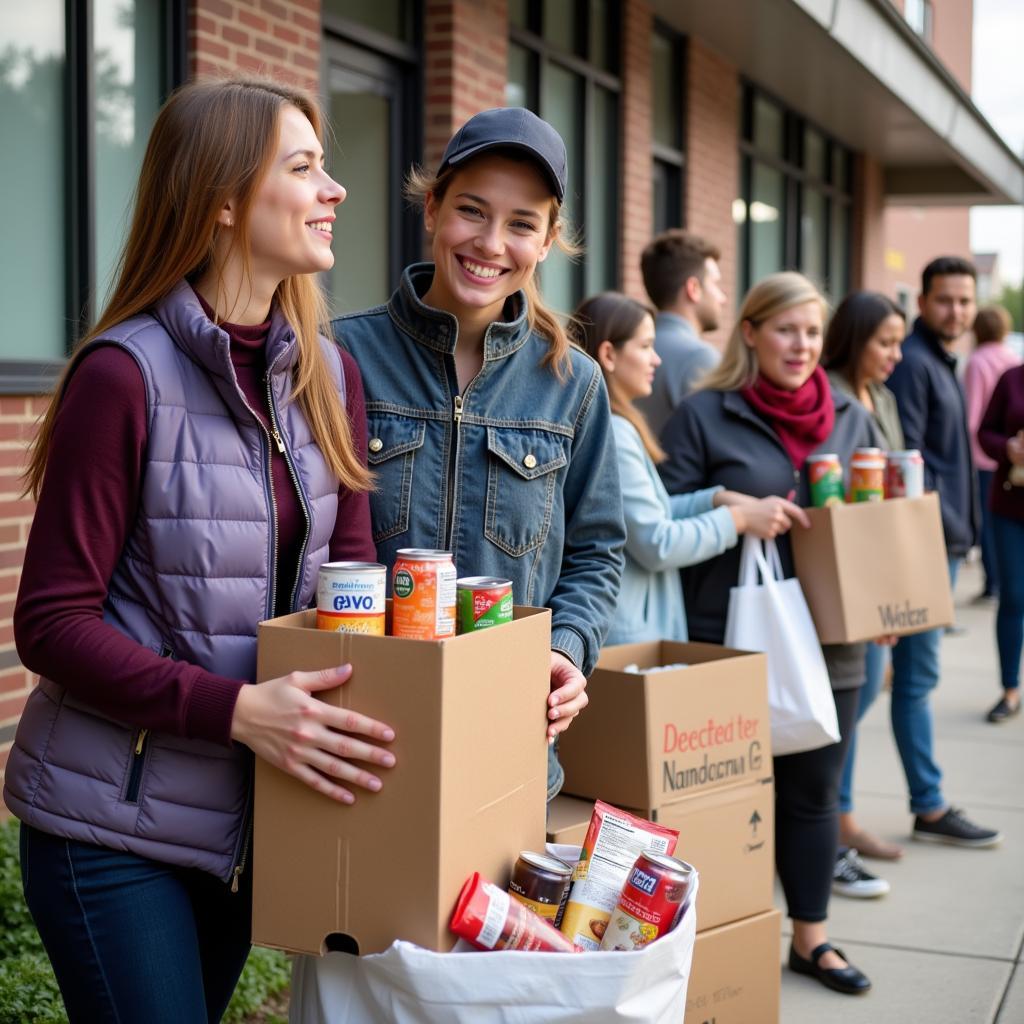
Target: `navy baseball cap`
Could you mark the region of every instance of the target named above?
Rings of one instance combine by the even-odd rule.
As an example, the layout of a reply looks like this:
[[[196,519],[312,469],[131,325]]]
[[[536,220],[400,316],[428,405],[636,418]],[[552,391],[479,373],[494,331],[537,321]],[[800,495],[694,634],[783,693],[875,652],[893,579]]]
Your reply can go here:
[[[488,109],[473,116],[452,137],[445,150],[438,174],[488,150],[499,148],[521,149],[534,157],[549,179],[554,192],[560,202],[564,199],[567,174],[567,161],[565,145],[560,135],[552,126],[527,109],[519,107]]]

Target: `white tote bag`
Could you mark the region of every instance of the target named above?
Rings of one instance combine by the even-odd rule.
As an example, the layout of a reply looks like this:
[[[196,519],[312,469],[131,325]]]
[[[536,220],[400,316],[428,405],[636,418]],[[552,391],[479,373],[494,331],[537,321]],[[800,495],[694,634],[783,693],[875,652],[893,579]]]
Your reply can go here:
[[[698,881],[695,875],[686,913],[678,927],[646,948],[628,952],[590,952],[571,954],[513,951],[477,952],[461,939],[450,953],[436,953],[399,940],[382,953],[363,957],[332,952],[323,957],[299,956],[293,964],[289,1024],[623,1024],[679,1024],[683,1019],[696,930],[696,897]],[[578,859],[579,847],[549,846],[549,851]]]
[[[747,535],[744,540],[738,585],[731,589],[724,640],[725,646],[745,651],[762,651],[767,654],[768,690],[773,755],[782,755],[811,750],[839,741],[839,731],[835,706],[827,669],[811,616],[797,578],[784,579],[776,543]]]

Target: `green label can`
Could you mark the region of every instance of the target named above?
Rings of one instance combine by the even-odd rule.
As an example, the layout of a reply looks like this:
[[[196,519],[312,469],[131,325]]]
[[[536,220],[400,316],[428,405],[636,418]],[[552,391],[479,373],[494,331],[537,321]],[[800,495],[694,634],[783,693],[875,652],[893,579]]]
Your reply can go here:
[[[844,491],[842,466],[837,454],[821,454],[809,456],[807,462],[811,499],[813,507],[823,507],[844,503]]]
[[[457,580],[457,612],[458,634],[467,633],[511,622],[513,618],[513,598],[511,581],[492,577],[467,577]]]

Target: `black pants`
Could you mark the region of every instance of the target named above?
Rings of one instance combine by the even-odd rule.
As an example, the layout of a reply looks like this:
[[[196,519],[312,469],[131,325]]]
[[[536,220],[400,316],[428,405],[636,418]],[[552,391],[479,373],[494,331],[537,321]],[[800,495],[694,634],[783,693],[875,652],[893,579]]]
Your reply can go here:
[[[807,752],[775,757],[775,841],[776,867],[784,890],[790,919],[817,923],[826,919],[838,843],[838,792],[848,744],[856,723],[859,688],[833,691],[841,738],[839,742]]]

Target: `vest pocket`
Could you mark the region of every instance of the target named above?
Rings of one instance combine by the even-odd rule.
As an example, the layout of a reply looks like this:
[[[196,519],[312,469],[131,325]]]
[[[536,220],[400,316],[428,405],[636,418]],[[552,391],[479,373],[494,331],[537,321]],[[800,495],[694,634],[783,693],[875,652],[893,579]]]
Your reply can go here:
[[[149,731],[145,729],[137,729],[132,736],[132,748],[130,754],[130,765],[124,798],[126,803],[137,803],[140,789],[146,753],[146,743]]]
[[[411,497],[415,456],[424,443],[426,423],[397,416],[378,415],[368,417],[368,464],[377,476],[376,490],[371,493],[371,509],[373,540],[377,543],[407,531],[409,527]]]

